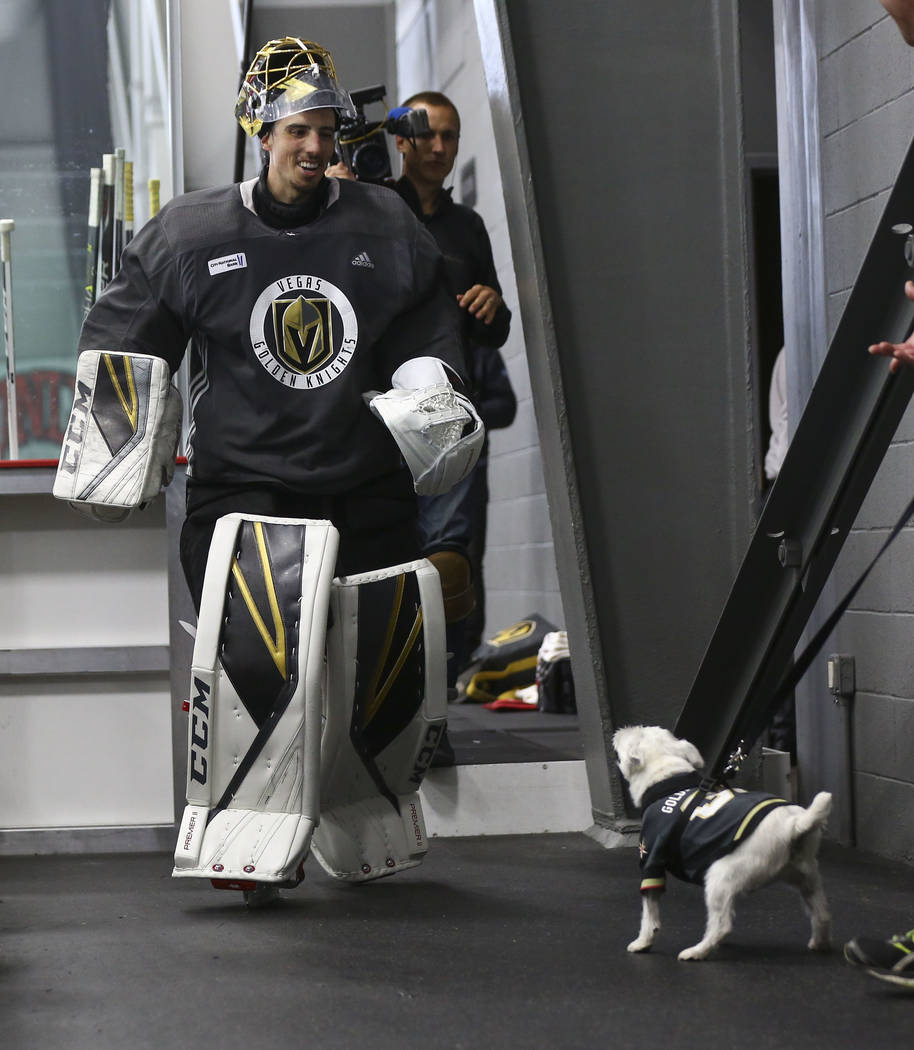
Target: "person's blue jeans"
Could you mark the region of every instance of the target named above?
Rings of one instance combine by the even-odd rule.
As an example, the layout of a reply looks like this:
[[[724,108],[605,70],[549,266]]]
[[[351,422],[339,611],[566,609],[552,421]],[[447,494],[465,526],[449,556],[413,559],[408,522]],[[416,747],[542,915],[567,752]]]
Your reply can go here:
[[[468,661],[470,638],[467,629],[472,620],[478,631],[481,624],[481,556],[485,541],[484,536],[477,535],[480,527],[480,499],[482,503],[482,529],[485,530],[485,506],[488,498],[486,462],[480,461],[467,477],[447,492],[439,495],[418,497],[418,529],[419,545],[423,556],[442,550],[456,551],[466,557],[471,567],[476,595],[477,608],[466,618],[446,624],[446,641],[450,656],[447,666],[447,685],[455,688],[458,675]]]

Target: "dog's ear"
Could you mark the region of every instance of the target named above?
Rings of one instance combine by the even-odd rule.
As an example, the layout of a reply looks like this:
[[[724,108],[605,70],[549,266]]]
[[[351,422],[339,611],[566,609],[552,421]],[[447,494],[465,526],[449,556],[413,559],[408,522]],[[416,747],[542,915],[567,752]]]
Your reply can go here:
[[[613,745],[616,752],[619,767],[626,779],[635,771],[641,768],[643,761],[640,749],[634,741],[636,736],[633,727],[623,727],[615,732],[613,738]]]
[[[639,747],[635,747],[628,751],[624,758],[624,762],[628,776],[640,770],[644,764],[642,753]]]
[[[698,770],[703,768],[705,764],[704,760],[700,752],[690,741],[682,739],[677,741],[678,749],[681,755],[694,769]]]

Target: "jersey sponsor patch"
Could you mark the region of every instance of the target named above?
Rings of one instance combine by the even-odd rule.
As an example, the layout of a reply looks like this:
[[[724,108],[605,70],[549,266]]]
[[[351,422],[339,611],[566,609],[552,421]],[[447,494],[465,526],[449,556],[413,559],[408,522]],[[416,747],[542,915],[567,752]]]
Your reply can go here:
[[[247,267],[246,255],[242,252],[208,261],[208,268],[211,276],[237,269]]]
[[[274,379],[292,389],[315,389],[331,382],[341,374],[349,363],[357,345],[358,325],[354,309],[345,294],[333,284],[318,276],[295,274],[270,283],[255,301],[250,320],[250,336],[253,351],[261,364]]]

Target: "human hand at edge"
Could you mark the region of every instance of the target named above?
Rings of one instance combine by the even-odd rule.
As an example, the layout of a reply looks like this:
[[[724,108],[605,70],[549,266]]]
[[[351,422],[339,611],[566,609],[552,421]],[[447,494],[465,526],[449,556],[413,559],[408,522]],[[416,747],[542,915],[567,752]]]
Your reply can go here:
[[[343,163],[338,161],[338,163],[328,166],[325,173],[328,176],[356,181],[356,177],[352,170]]]
[[[868,347],[868,352],[873,355],[892,357],[890,372],[895,373],[904,365],[914,366],[914,334],[904,342],[897,345],[883,340]],[[914,302],[914,282],[909,280],[905,284],[904,293],[910,301]]]

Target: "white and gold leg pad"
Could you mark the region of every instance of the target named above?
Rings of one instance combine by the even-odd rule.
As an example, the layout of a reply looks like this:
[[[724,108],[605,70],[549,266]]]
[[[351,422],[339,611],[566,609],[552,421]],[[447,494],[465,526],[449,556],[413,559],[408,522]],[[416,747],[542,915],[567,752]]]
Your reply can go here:
[[[193,657],[189,703],[187,803],[176,846],[174,877],[205,877],[225,883],[294,882],[319,818],[319,784],[322,695],[327,615],[339,535],[330,522],[247,516],[233,513],[218,520],[209,553]]]
[[[311,849],[325,870],[336,878],[356,882],[373,880],[419,864],[427,851],[426,833],[418,790],[446,723],[446,655],[444,615],[438,571],[424,559],[383,570],[335,579],[331,597],[331,625],[328,631],[328,676],[321,747],[321,817]]]

